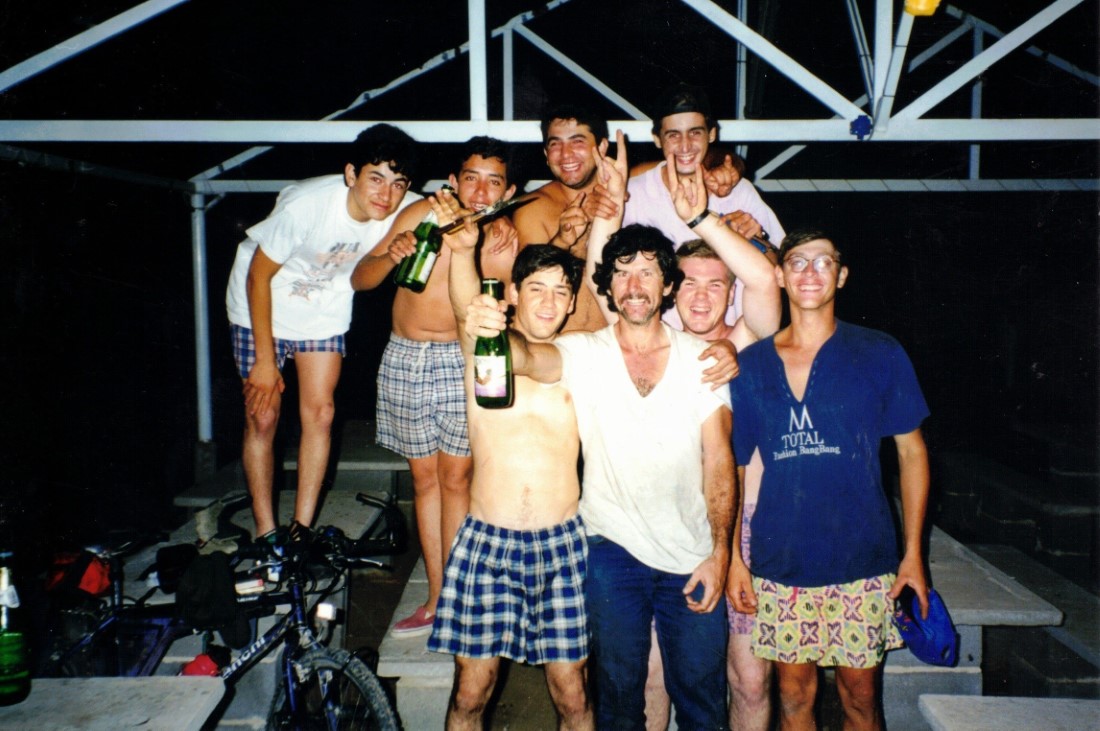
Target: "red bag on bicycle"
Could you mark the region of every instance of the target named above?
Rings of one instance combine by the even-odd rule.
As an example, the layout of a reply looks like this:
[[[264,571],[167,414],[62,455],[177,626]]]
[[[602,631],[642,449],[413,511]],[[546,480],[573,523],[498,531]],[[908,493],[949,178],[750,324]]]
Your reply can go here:
[[[110,586],[109,563],[87,550],[79,552],[62,552],[56,554],[47,576],[46,589],[50,592],[70,595],[76,592],[82,592],[94,598],[103,595]]]

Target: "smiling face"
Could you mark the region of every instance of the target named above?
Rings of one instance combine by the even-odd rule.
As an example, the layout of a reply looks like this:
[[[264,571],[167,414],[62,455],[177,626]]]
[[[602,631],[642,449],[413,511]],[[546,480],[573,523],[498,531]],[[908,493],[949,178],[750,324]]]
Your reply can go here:
[[[534,342],[551,340],[561,327],[567,315],[573,311],[575,302],[573,290],[561,266],[554,266],[534,271],[522,280],[518,287],[513,283],[509,289],[511,303],[515,306],[515,327]]]
[[[664,297],[671,293],[673,284],[665,284],[662,271],[653,253],[643,251],[634,256],[633,261],[616,260],[611,278],[611,297],[620,318],[633,325],[643,325],[649,322],[660,313],[661,304]]]
[[[544,152],[549,167],[555,179],[571,189],[580,190],[589,185],[595,176],[597,162],[594,150],[598,142],[587,125],[580,124],[574,119],[555,119],[549,125],[545,141]]]
[[[392,172],[389,163],[364,165],[357,174],[353,165],[348,164],[345,169],[345,182],[348,188],[347,211],[354,220],[364,222],[372,220],[379,221],[388,217],[396,211],[409,187],[410,181],[404,174]]]
[[[495,157],[485,158],[475,153],[465,160],[457,176],[451,175],[449,180],[463,206],[475,210],[480,210],[492,205],[502,198],[506,200],[512,197],[516,186],[508,184],[506,164],[500,159]]]
[[[716,139],[717,128],[707,129],[705,116],[698,112],[683,112],[666,116],[662,120],[659,134],[654,136],[654,142],[661,150],[665,159],[670,154],[674,155],[676,171],[681,176],[692,175],[705,157],[710,143]]]
[[[833,243],[827,239],[817,238],[795,247],[785,253],[785,259],[776,268],[776,278],[780,287],[786,289],[792,310],[796,308],[805,311],[813,311],[832,305],[838,289],[843,287],[849,270],[837,261],[839,254]],[[800,272],[793,271],[791,260],[797,257],[806,260],[809,264]],[[823,257],[820,272],[813,262]]]
[[[675,304],[685,330],[705,340],[711,340],[723,334],[725,327],[724,317],[733,300],[733,284],[729,270],[721,260],[713,258],[692,257],[680,259],[679,265],[685,276],[677,292]]]

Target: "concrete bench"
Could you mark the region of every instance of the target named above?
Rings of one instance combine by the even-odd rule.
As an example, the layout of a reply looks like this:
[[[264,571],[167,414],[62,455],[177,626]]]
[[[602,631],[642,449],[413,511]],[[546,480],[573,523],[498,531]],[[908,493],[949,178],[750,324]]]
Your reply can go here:
[[[170,677],[122,678],[95,677],[90,678],[34,679],[30,696],[20,704],[0,708],[0,729],[7,731],[25,731],[29,729],[50,729],[54,731],[121,731],[125,729],[174,729],[180,731],[200,731],[226,691],[221,678],[199,677]]]
[[[959,664],[951,669],[922,664],[905,648],[888,653],[884,669],[883,690],[884,713],[888,728],[907,729],[927,728],[918,708],[918,698],[922,693],[980,696],[982,692],[983,632],[989,626],[1043,626],[1061,624],[1063,616],[1062,612],[938,528],[932,527],[928,552],[931,582],[942,596],[960,635]]]
[[[1049,698],[1033,698],[993,696],[980,697],[930,694],[922,694],[919,699],[919,707],[930,728],[936,731],[1084,731],[1100,729],[1100,700]]]
[[[405,729],[443,729],[454,675],[454,664],[452,655],[429,652],[426,648],[427,636],[400,639],[388,632],[379,649],[378,676],[397,679],[396,688],[397,711]],[[426,601],[428,593],[426,573],[422,557],[412,572],[389,625],[392,630],[393,623],[409,615]]]

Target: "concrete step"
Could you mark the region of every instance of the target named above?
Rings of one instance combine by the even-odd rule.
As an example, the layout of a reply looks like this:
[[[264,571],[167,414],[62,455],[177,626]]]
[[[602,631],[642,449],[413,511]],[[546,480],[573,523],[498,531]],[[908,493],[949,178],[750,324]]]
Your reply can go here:
[[[986,661],[997,665],[988,676],[1002,679],[998,685],[985,688],[987,693],[1029,696],[1100,698],[1100,599],[1017,549],[1002,545],[970,545],[973,551],[1005,574],[1060,609],[1066,617],[1060,626],[1036,628],[1001,627],[988,629],[986,635]]]

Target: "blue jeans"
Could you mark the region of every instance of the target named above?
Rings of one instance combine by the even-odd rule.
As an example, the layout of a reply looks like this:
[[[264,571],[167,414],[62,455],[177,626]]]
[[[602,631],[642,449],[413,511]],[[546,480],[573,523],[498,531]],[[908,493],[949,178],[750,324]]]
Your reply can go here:
[[[586,603],[593,640],[597,729],[644,729],[644,695],[652,622],[656,621],[656,631],[664,665],[665,684],[675,710],[677,727],[685,731],[724,729],[727,723],[725,667],[727,628],[724,596],[714,611],[701,615],[688,609],[682,589],[691,575],[667,573],[646,566],[617,544],[598,536],[590,536],[586,588]],[[700,584],[693,595],[697,600],[704,592]]]

